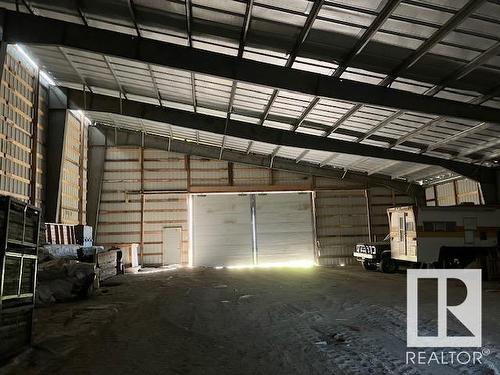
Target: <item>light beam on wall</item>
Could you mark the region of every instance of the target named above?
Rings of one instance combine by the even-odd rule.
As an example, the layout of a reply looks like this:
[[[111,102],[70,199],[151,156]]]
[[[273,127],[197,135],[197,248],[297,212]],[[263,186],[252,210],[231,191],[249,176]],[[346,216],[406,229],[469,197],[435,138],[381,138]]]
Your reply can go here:
[[[39,67],[21,45],[17,44],[16,43],[15,47],[21,55],[31,66],[39,71],[40,76],[47,84],[52,86],[56,85],[54,81],[46,72],[39,68]]]

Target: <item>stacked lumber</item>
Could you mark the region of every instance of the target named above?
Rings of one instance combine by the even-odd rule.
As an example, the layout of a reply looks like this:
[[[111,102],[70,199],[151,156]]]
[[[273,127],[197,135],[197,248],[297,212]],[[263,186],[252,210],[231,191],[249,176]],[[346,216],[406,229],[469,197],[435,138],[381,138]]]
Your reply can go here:
[[[111,249],[111,250],[104,252],[96,254],[97,262],[97,266],[99,270],[99,280],[102,281],[107,279],[113,276],[116,276],[121,268],[121,261],[119,261],[119,250]]]

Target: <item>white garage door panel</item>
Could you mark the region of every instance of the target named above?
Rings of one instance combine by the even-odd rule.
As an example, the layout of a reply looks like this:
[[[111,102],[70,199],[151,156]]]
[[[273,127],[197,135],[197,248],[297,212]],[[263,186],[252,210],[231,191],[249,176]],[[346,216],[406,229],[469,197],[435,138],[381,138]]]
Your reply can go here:
[[[312,216],[311,197],[310,193],[285,193],[280,194],[256,195],[256,202],[257,247],[259,264],[296,261],[314,261],[314,240]]]
[[[228,266],[247,265],[253,263],[252,250],[252,228],[249,196],[227,195],[210,195],[206,196],[193,196],[193,266]]]

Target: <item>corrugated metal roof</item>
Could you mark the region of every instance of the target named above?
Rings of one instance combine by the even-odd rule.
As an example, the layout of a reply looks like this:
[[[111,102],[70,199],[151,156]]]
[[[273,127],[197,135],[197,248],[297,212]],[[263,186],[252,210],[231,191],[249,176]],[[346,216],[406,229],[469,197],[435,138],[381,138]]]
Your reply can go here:
[[[339,77],[374,84],[384,84],[384,79],[417,49],[422,46],[451,20],[463,13],[466,6],[473,3],[477,6],[463,17],[413,64],[400,72],[390,87],[417,93],[500,108],[500,98],[486,95],[500,84],[500,3],[493,1],[404,0],[399,2],[364,47],[342,71]],[[244,58],[285,66],[313,7],[313,2],[306,0],[271,1],[259,0],[253,2],[249,30],[244,45],[240,46],[240,37],[247,4],[242,0],[181,1],[157,0],[132,0],[136,24],[126,0],[102,2],[55,0],[29,1],[31,11],[40,15],[136,35],[136,25],[142,37],[150,38],[236,56],[242,46]],[[322,98],[313,105],[315,97],[279,90],[267,114],[266,109],[274,92],[272,88],[237,82],[230,118],[256,124],[264,120],[262,125],[290,130],[298,123],[297,132],[329,137],[470,162],[485,162],[500,156],[500,135],[494,125],[453,118],[442,118],[420,113],[407,113],[391,109]],[[60,85],[81,89],[83,83],[96,93],[117,96],[121,93],[130,99],[223,117],[229,109],[233,81],[208,75],[168,68],[77,50],[47,46],[29,46],[28,50]],[[291,68],[332,75],[388,3],[382,0],[324,1],[307,37],[292,62]],[[387,170],[381,169],[387,161],[338,154],[325,164],[413,179],[437,176],[442,172],[429,168],[408,174],[408,163],[395,163]],[[93,120],[111,122],[117,126],[139,129],[137,120],[119,116],[91,114]],[[175,133],[197,137],[208,144],[220,144],[221,136],[178,128]],[[303,159],[323,164],[331,156],[311,150]],[[225,147],[244,150],[248,147],[248,141],[226,138]],[[272,154],[276,147],[254,142],[252,152]],[[165,125],[148,123],[148,132],[165,136]],[[283,147],[277,151],[280,156],[294,158],[301,154],[302,150],[291,151]],[[0,5],[15,10],[15,1],[3,0]],[[449,79],[452,72],[459,79]],[[21,4],[20,11],[28,11]],[[478,63],[482,55],[488,57]]]

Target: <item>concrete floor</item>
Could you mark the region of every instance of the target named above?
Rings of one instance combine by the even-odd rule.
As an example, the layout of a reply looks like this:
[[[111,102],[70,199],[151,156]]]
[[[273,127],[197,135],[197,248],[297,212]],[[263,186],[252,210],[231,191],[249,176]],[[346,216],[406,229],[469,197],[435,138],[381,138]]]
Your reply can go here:
[[[455,373],[497,374],[500,368],[500,321],[500,283],[483,284],[483,346],[492,350],[482,365],[471,368],[464,366],[410,366],[405,363],[406,341],[406,285],[404,273],[388,275],[377,272],[364,272],[360,267],[316,268],[307,269],[239,270],[187,269],[144,274],[117,276],[92,299],[38,309],[35,327],[35,348],[2,370],[10,374],[285,374],[378,374]],[[422,295],[428,303],[435,298],[430,287]],[[450,295],[460,296],[461,290],[452,286]],[[431,326],[433,319],[429,310],[423,313]]]

